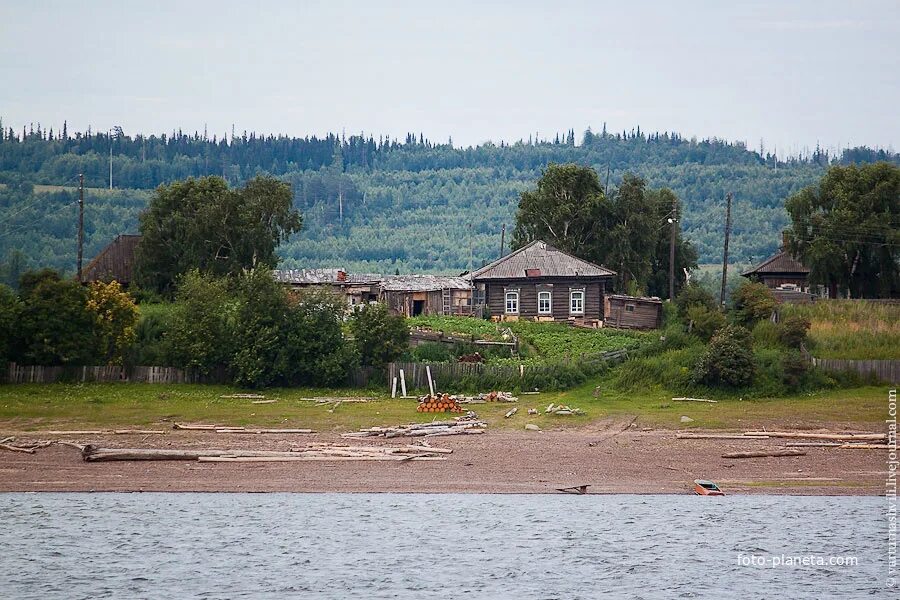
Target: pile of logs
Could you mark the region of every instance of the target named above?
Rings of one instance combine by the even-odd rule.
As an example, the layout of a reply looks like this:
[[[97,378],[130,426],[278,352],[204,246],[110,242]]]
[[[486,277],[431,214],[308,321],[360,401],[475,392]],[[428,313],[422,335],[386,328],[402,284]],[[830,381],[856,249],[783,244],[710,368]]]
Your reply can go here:
[[[225,426],[202,424],[193,424],[173,423],[173,429],[180,430],[185,430],[224,434],[310,434],[316,431],[309,429],[288,428],[274,429],[266,429],[239,427]]]
[[[474,396],[451,396],[456,399],[461,403],[466,403],[477,404],[491,402],[517,402],[519,399],[510,392],[496,391],[486,393],[482,393]]]
[[[427,395],[420,398],[416,411],[419,412],[437,413],[449,412],[460,413],[464,412],[457,399],[447,394],[441,395]]]
[[[350,438],[381,437],[385,438],[406,437],[423,437],[427,438],[440,436],[482,434],[487,426],[486,422],[471,418],[460,418],[459,420],[437,421],[426,423],[417,423],[392,427],[378,427],[364,428],[359,431],[342,434],[342,437]]]
[[[284,451],[189,449],[139,449],[101,448],[91,445],[82,447],[82,459],[88,462],[117,461],[168,461],[229,462],[286,462],[309,461],[406,461],[444,460],[453,450],[426,446],[410,446],[397,447],[375,446],[357,446],[320,443]]]

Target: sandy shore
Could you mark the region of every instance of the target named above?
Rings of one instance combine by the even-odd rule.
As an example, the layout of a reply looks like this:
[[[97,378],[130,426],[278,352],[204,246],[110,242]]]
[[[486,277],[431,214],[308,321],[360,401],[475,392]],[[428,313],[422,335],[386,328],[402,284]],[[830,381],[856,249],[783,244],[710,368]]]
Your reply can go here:
[[[522,431],[489,431],[483,435],[433,438],[432,445],[454,449],[445,462],[312,462],[266,463],[128,462],[85,463],[76,448],[56,445],[28,454],[0,451],[0,491],[65,491],[384,492],[553,493],[556,488],[588,484],[590,493],[689,493],[694,478],[712,479],[731,494],[883,495],[886,475],[886,451],[806,447],[807,456],[745,459],[722,459],[725,452],[782,447],[783,440],[677,440],[672,430],[640,431],[612,421],[580,430],[530,432]],[[415,439],[377,441],[341,439],[338,435],[234,435],[173,431],[161,436],[74,436],[71,441],[109,447],[287,450],[312,442],[396,445],[415,443]],[[20,434],[19,440],[44,439],[38,433]]]

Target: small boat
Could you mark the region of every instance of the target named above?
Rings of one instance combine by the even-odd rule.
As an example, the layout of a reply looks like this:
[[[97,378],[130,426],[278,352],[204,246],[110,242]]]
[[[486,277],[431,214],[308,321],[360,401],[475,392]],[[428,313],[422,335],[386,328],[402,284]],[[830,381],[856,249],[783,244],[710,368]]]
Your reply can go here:
[[[714,482],[706,480],[698,479],[694,481],[694,490],[698,495],[717,496],[723,496],[725,495]]]

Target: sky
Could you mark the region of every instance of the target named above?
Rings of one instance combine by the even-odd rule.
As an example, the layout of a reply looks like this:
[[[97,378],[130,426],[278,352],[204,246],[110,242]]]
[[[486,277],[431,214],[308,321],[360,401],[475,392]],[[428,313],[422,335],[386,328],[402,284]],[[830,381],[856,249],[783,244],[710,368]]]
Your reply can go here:
[[[404,138],[407,132],[423,132],[430,140],[465,145],[552,136],[567,129],[600,131],[605,121],[609,130],[676,131],[683,135],[745,141],[751,149],[793,154],[817,146],[832,148],[865,145],[897,149],[900,141],[900,0],[712,2],[444,1],[379,2],[165,1],[68,2],[0,0],[0,115],[6,128],[36,123],[59,130],[66,119],[69,131],[122,126],[126,134],[208,130],[210,136],[251,131],[301,136],[341,131]]]

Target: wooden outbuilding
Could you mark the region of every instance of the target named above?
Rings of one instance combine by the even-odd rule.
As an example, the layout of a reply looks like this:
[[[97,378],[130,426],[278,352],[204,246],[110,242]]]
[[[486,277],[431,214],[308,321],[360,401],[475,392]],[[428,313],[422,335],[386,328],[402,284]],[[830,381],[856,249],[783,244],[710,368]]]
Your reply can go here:
[[[99,254],[90,261],[82,271],[81,284],[88,284],[96,281],[109,282],[115,280],[124,287],[128,287],[133,280],[136,249],[141,239],[141,235],[120,234],[111,243],[101,250]]]
[[[644,329],[652,329],[659,328],[662,324],[662,301],[656,297],[640,297],[621,295],[608,295],[606,299],[605,317],[604,327]]]
[[[497,320],[510,320],[527,319],[539,321],[558,321],[598,327],[604,319],[604,296],[615,275],[613,271],[563,252],[540,240],[536,240],[472,273],[471,279],[475,287],[475,304],[484,304],[491,318]]]
[[[385,276],[380,283],[380,299],[385,302],[392,312],[409,317],[424,315],[446,315],[469,316],[473,315],[472,295],[472,283],[464,277],[429,275],[407,275],[405,276]]]

